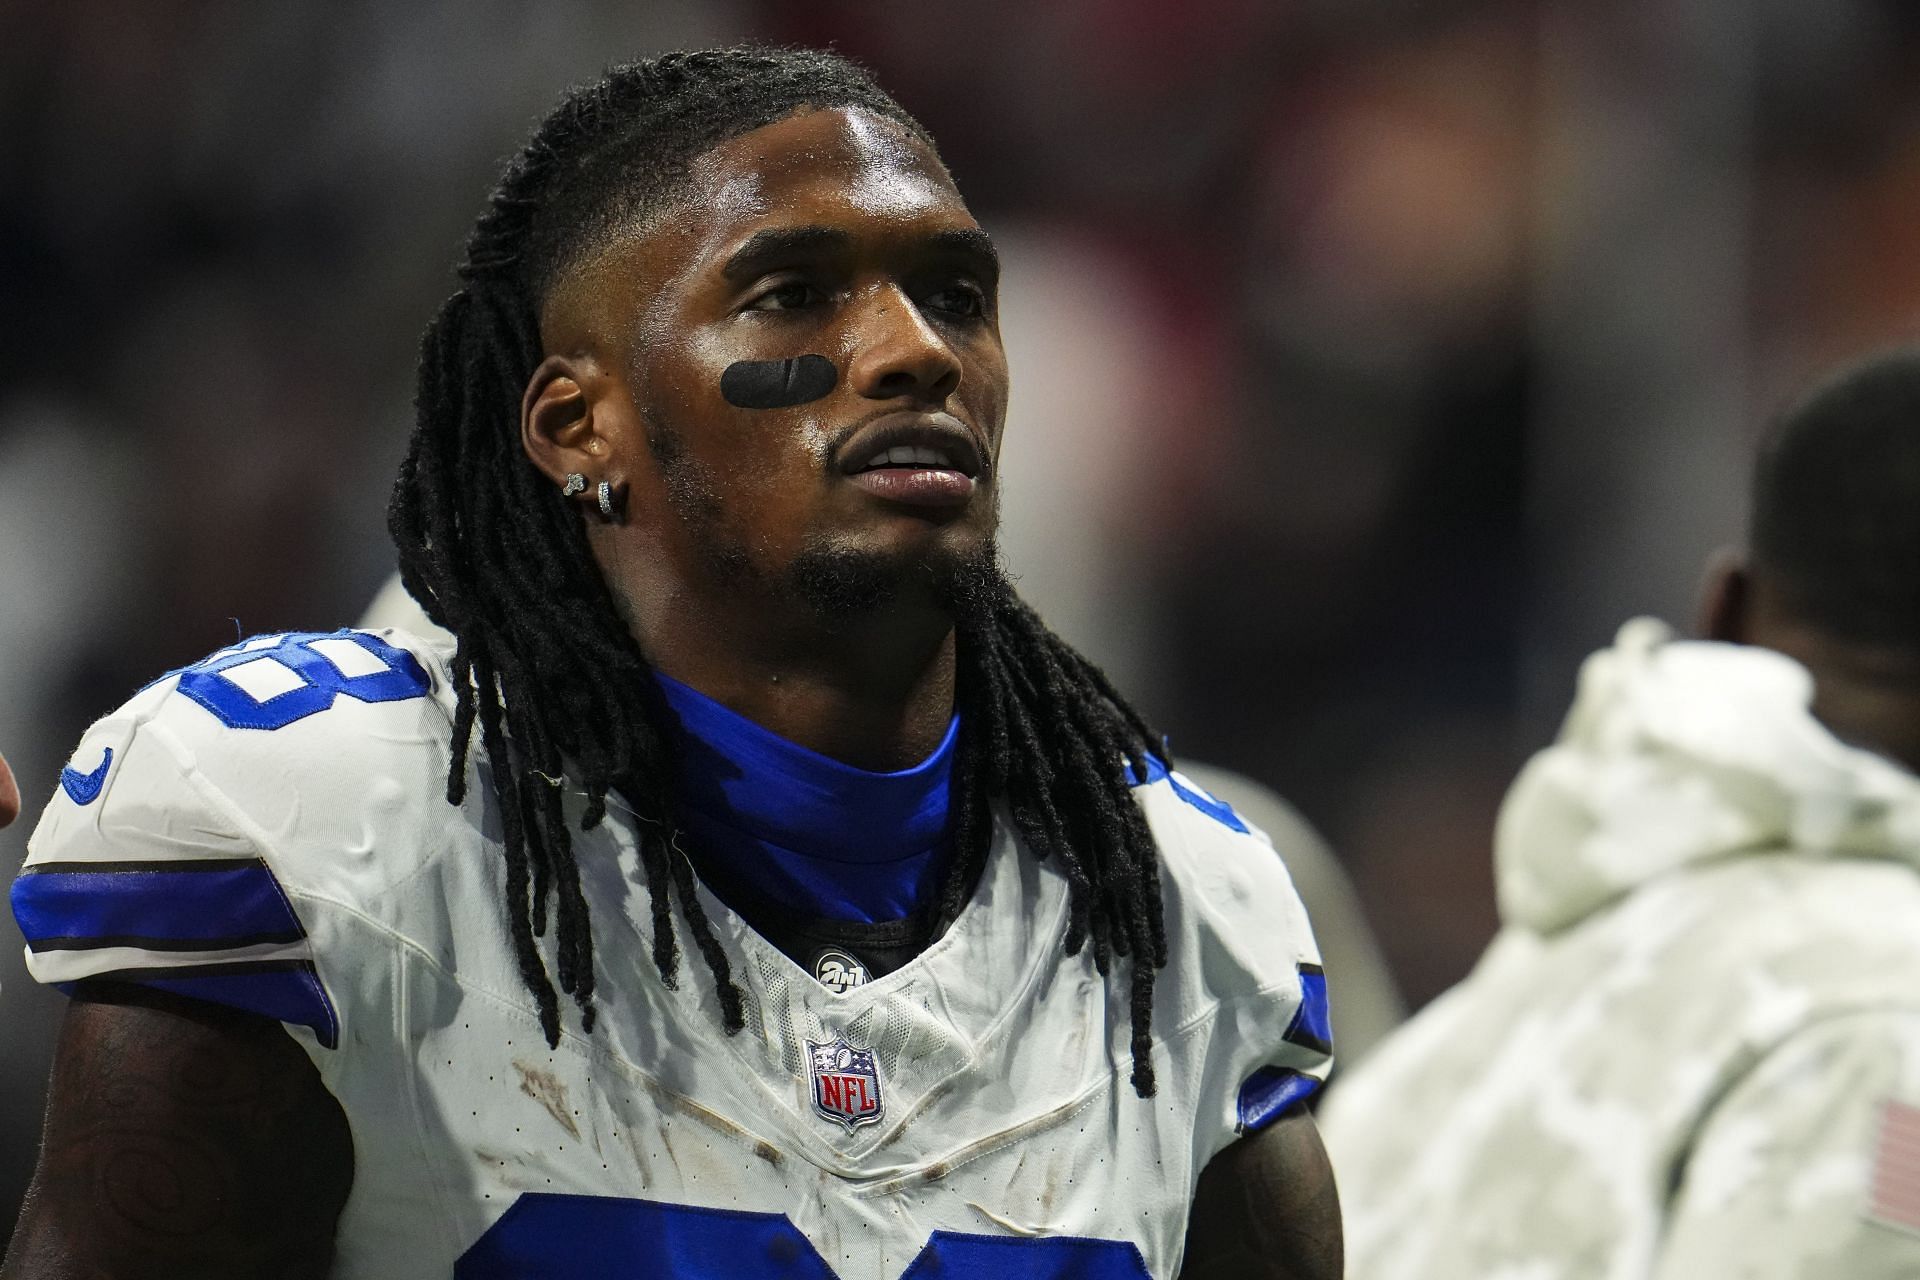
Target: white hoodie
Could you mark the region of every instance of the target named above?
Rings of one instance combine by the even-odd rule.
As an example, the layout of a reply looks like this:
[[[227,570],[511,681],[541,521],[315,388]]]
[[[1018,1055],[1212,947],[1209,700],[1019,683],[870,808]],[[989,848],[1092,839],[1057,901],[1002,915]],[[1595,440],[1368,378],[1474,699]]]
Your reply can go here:
[[[1578,697],[1558,742],[1529,762],[1502,807],[1495,850],[1502,930],[1475,970],[1336,1086],[1321,1117],[1346,1212],[1350,1277],[1497,1280],[1920,1276],[1920,778],[1881,757],[1844,745],[1809,715],[1812,680],[1795,662],[1765,649],[1672,640],[1662,624],[1638,619],[1583,667]]]

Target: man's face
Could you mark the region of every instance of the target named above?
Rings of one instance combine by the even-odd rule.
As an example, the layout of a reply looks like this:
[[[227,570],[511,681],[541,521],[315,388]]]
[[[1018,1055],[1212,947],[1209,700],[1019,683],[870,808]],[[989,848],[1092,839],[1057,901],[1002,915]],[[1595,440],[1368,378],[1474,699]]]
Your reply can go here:
[[[862,109],[806,111],[724,143],[694,163],[688,196],[580,274],[569,292],[590,291],[602,341],[624,346],[624,387],[647,448],[621,450],[629,481],[628,518],[656,553],[686,560],[680,571],[787,589],[822,608],[856,610],[892,597],[911,582],[938,582],[990,558],[997,513],[996,463],[1009,387],[996,314],[997,265],[990,246],[932,152],[897,124]],[[740,408],[721,389],[730,366],[822,356],[835,370],[832,389],[809,402],[769,408]]]

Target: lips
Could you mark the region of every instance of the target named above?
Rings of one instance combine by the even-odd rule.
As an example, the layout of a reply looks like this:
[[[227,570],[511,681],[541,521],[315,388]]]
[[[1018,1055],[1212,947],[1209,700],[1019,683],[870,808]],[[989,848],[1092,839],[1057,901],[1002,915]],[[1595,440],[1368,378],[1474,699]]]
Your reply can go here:
[[[930,467],[957,471],[971,479],[978,479],[985,467],[982,453],[972,433],[951,414],[906,412],[886,415],[862,425],[835,450],[843,473],[850,475],[885,467]]]
[[[888,414],[861,426],[836,449],[840,471],[858,487],[877,497],[914,506],[950,506],[964,504],[972,497],[987,468],[984,454],[974,436],[959,420],[946,413],[905,413]]]

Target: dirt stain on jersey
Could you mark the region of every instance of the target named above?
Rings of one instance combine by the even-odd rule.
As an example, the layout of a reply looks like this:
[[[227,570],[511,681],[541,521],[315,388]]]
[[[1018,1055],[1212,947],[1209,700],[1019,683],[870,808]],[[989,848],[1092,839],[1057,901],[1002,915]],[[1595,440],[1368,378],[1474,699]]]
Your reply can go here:
[[[1031,1237],[1039,1237],[1062,1234],[1060,1228],[1019,1223],[992,1211],[977,1202],[969,1200],[964,1203],[987,1220],[1010,1234]]]
[[[553,1073],[515,1058],[512,1064],[520,1077],[522,1092],[540,1104],[577,1142],[580,1138],[579,1130],[570,1110],[567,1086]]]
[[[636,1081],[649,1095],[662,1112],[670,1110],[684,1115],[723,1137],[746,1146],[758,1158],[776,1167],[782,1163],[782,1153],[771,1143],[716,1112],[675,1091],[644,1077]],[[667,1140],[664,1116],[661,1122],[663,1143]]]

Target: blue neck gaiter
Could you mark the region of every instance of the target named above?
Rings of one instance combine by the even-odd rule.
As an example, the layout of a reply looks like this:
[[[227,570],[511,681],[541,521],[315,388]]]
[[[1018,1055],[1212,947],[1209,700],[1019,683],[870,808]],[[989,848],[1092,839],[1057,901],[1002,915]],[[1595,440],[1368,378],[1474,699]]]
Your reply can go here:
[[[680,728],[677,811],[698,868],[720,880],[737,884],[800,915],[866,923],[893,921],[912,914],[941,863],[948,832],[949,790],[959,722],[956,714],[939,746],[923,763],[899,772],[877,773],[846,765],[786,740],[687,685],[657,674],[664,697]]]

